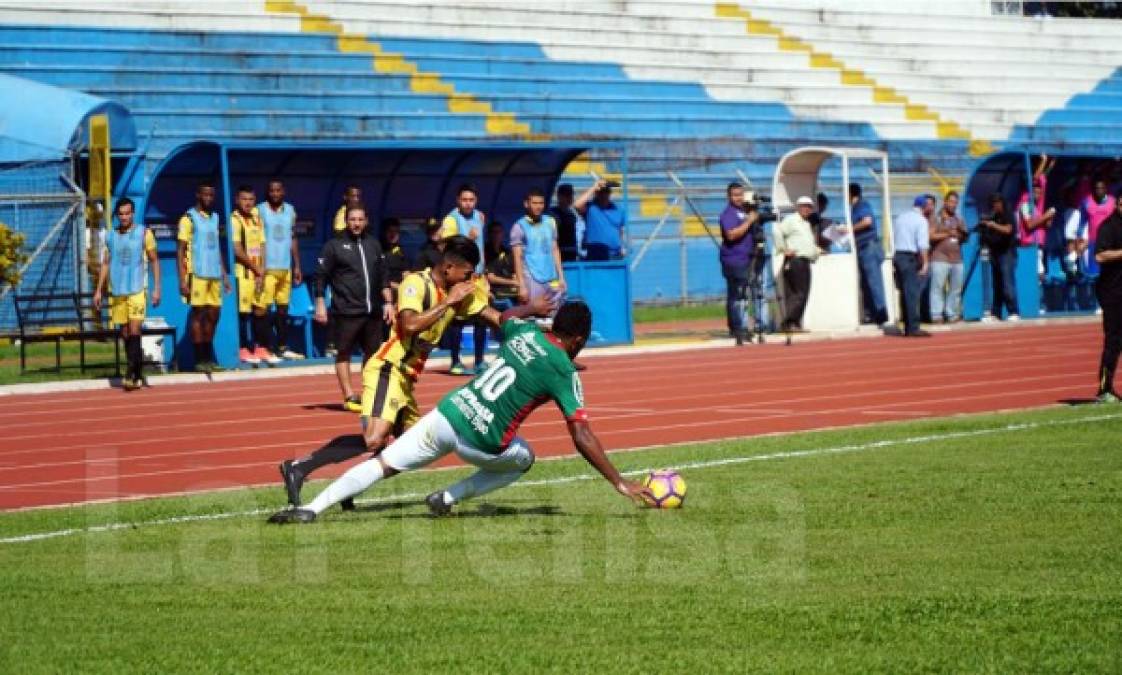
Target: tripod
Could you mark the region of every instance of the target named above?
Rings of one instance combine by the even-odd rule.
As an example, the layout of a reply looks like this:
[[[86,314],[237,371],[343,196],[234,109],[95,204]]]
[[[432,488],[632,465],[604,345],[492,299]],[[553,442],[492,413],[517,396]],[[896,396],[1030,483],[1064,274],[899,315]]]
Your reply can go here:
[[[757,242],[749,267],[747,284],[741,287],[742,314],[745,318],[745,326],[749,325],[748,318],[752,319],[748,333],[748,342],[764,343],[765,324],[764,319],[765,300],[764,285],[764,267],[766,259],[763,242]]]

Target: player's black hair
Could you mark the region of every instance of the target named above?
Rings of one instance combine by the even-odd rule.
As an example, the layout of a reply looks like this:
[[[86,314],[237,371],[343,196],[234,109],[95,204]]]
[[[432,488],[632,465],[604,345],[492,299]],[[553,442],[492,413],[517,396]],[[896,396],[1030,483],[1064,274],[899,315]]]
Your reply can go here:
[[[345,187],[343,191],[344,194],[352,190],[356,190],[361,192],[361,187],[356,183],[348,183]]]
[[[130,198],[126,197],[122,197],[117,200],[115,207],[114,212],[115,213],[119,214],[120,210],[123,206],[131,206],[135,213],[135,203]]]
[[[236,193],[242,193],[255,194],[255,191],[253,187],[247,184],[242,184],[237,187]]]
[[[731,197],[731,194],[734,189],[743,189],[743,184],[734,181],[729,183],[726,188],[726,196]]]
[[[198,182],[196,186],[196,191],[206,188],[214,189],[215,185],[213,181],[209,179],[203,179]]]
[[[455,235],[444,239],[445,245],[443,253],[442,262],[457,264],[467,263],[474,269],[480,262],[479,249],[473,241],[462,235]]]
[[[275,176],[268,179],[266,183],[267,188],[274,183],[277,183],[284,186],[284,180]]]
[[[944,196],[944,202],[952,197],[959,198],[959,194],[956,190],[951,190],[946,192]]]
[[[561,183],[557,188],[557,195],[574,195],[574,190],[573,185],[569,183]]]
[[[525,199],[528,201],[532,198],[537,197],[545,198],[545,194],[540,188],[532,187],[527,191]]]
[[[560,307],[553,320],[552,331],[555,335],[573,338],[583,338],[586,342],[591,333],[592,315],[590,308],[583,301],[576,300],[567,302]]]
[[[848,193],[850,197],[862,197],[862,188],[860,184],[855,182],[851,182],[848,187]]]
[[[469,192],[478,197],[478,193],[474,185],[468,183],[464,183],[459,186],[456,191],[456,196],[458,197],[465,192]]]

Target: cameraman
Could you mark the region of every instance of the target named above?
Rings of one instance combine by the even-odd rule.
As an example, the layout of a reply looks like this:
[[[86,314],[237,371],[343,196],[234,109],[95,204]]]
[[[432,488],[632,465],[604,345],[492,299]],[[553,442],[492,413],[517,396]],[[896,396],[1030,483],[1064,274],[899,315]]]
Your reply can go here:
[[[726,281],[726,310],[728,327],[738,346],[743,345],[747,335],[744,323],[747,294],[754,243],[751,233],[753,227],[759,220],[759,214],[755,203],[745,203],[743,186],[736,182],[728,184],[726,191],[728,203],[719,218],[722,240],[719,255],[723,275]]]

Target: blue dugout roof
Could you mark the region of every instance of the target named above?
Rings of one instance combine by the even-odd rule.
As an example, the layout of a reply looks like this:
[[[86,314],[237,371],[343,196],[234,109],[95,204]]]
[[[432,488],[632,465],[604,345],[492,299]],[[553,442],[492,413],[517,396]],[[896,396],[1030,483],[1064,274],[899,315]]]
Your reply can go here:
[[[84,149],[88,146],[88,116],[100,113],[109,115],[112,151],[133,150],[136,146],[136,130],[130,112],[119,103],[80,92],[52,86],[21,78],[0,74],[0,90],[6,94],[0,102],[0,163],[13,163],[60,160],[72,152]]]

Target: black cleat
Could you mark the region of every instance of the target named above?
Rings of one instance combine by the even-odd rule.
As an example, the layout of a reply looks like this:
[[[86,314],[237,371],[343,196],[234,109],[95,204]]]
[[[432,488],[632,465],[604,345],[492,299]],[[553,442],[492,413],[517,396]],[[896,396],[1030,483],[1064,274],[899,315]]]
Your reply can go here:
[[[432,493],[426,497],[425,501],[433,517],[442,517],[450,515],[452,511],[452,505],[448,504],[444,501],[444,492],[443,490]]]
[[[299,507],[301,503],[300,495],[305,476],[302,471],[297,468],[292,460],[286,460],[279,465],[279,469],[285,486],[289,502],[294,507]]]
[[[344,511],[354,511],[356,507],[353,497],[349,497],[344,499],[340,503],[340,508]]]
[[[267,522],[274,524],[294,524],[292,523],[306,524],[314,522],[317,516],[315,512],[307,509],[295,508],[287,508],[272,515]]]

